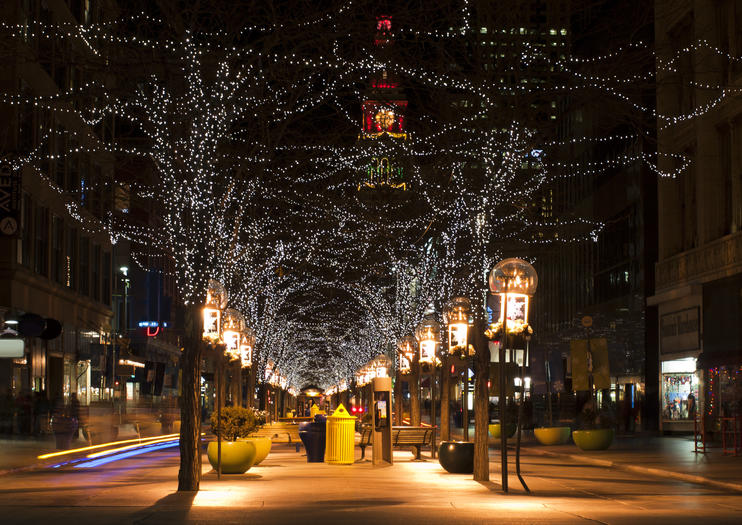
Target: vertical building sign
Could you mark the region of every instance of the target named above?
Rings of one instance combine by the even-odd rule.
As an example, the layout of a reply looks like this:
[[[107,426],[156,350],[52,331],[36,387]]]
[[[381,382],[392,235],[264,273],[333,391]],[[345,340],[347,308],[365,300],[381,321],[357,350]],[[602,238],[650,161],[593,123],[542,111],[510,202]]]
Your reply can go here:
[[[0,160],[0,234],[7,236],[14,236],[18,234],[19,230],[19,221],[21,194],[21,178],[20,171],[13,168],[10,162],[6,157]]]

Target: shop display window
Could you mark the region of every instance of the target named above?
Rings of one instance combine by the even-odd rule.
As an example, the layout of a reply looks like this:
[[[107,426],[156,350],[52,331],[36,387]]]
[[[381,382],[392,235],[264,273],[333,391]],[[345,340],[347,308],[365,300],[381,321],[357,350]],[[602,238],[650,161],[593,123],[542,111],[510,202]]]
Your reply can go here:
[[[694,420],[698,412],[698,379],[695,372],[688,372],[686,373],[664,373],[662,376],[663,381],[662,416],[664,420]]]

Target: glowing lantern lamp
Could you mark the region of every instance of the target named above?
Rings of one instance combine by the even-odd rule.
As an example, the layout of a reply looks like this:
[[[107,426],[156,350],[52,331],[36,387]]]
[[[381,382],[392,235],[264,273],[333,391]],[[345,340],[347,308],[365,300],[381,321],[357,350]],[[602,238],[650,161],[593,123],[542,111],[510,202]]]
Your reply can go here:
[[[391,366],[391,360],[385,355],[383,354],[376,357],[372,363],[372,367],[373,373],[372,378],[377,377],[388,377],[388,371]]]
[[[471,310],[470,300],[465,297],[459,296],[451,299],[444,312],[444,321],[448,324],[449,342],[449,354],[458,354],[465,357],[471,354],[471,350],[468,343],[468,334],[469,318]]]
[[[240,358],[240,349],[241,335],[245,328],[245,321],[244,316],[238,311],[232,308],[224,310],[223,321],[223,327],[222,338],[226,346],[225,350],[228,357],[235,359]]]
[[[411,372],[411,362],[413,358],[414,352],[415,339],[411,336],[406,336],[400,340],[398,345],[399,367],[399,372],[405,376]]]
[[[212,343],[218,343],[221,339],[221,311],[225,309],[228,301],[228,296],[225,287],[218,281],[211,279],[208,282],[206,302],[203,312],[203,339]]]
[[[436,347],[438,343],[440,328],[439,324],[432,315],[427,315],[416,329],[416,336],[419,343],[420,351],[420,355],[419,359],[421,364],[425,367],[430,367],[435,365],[436,361]]]
[[[246,326],[242,334],[239,351],[241,362],[241,366],[246,368],[252,366],[252,354],[255,341],[255,337],[253,331]]]

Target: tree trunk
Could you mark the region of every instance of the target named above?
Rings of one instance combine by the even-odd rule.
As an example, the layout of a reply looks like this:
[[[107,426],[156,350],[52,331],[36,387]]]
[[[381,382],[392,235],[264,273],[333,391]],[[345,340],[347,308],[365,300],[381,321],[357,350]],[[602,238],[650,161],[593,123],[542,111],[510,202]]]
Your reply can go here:
[[[246,405],[249,408],[255,408],[255,373],[254,371],[255,365],[253,365],[248,369],[247,376],[247,382]]]
[[[233,406],[242,406],[242,381],[241,364],[239,360],[236,360],[228,365],[231,370],[230,379],[230,395]]]
[[[402,375],[397,371],[395,380],[393,397],[394,419],[394,425],[398,426],[402,426],[403,405],[402,398]]]
[[[475,418],[474,481],[489,481],[488,427],[489,419],[489,393],[488,388],[490,357],[488,342],[484,335],[484,324],[481,320],[474,324],[475,364],[476,377],[475,382]],[[500,432],[506,432],[504,426]]]
[[[420,426],[421,418],[420,393],[420,363],[416,355],[411,365],[411,371],[409,384],[410,388],[410,424],[413,426]]]
[[[251,408],[255,408],[255,365],[252,365],[247,371],[247,406]]]
[[[451,439],[450,432],[450,361],[447,353],[442,357],[441,380],[440,403],[440,439],[443,441],[448,441]]]
[[[198,491],[201,477],[201,459],[200,436],[201,431],[200,410],[200,370],[202,346],[201,319],[201,312],[199,307],[192,305],[187,309],[185,330],[184,347],[180,362],[182,378],[180,406],[181,410],[181,421],[179,447],[180,451],[180,467],[178,477],[178,491]]]

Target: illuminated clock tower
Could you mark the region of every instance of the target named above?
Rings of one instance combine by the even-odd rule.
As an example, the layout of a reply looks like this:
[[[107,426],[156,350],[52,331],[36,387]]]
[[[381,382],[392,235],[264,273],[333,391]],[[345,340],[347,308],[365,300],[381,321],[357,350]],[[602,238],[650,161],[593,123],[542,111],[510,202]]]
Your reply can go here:
[[[373,198],[371,194],[386,194],[403,192],[408,189],[407,174],[404,166],[393,153],[399,143],[407,139],[405,115],[407,103],[397,78],[383,70],[372,77],[370,86],[362,103],[362,128],[359,134],[359,143],[373,145],[374,155],[366,166],[364,179],[357,187],[362,196]],[[374,45],[380,48],[390,46],[393,42],[391,31],[391,16],[382,15],[377,17]]]

